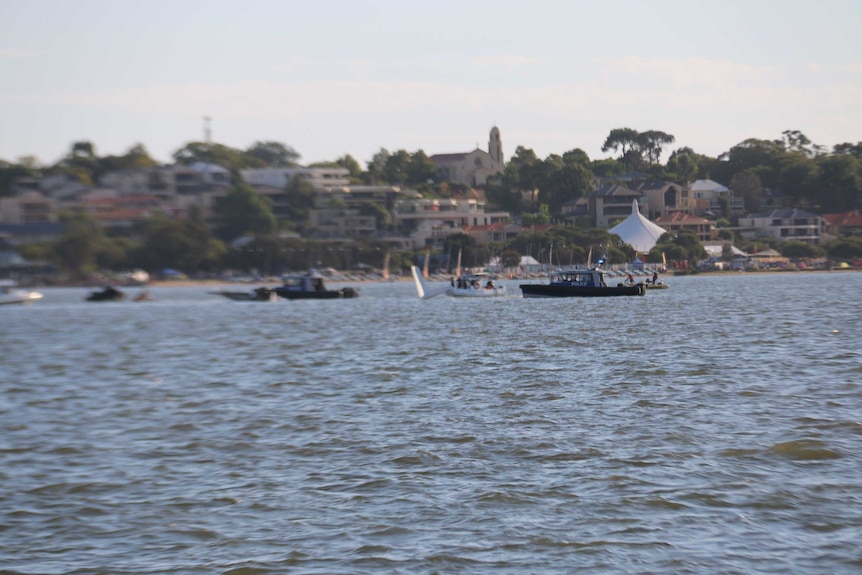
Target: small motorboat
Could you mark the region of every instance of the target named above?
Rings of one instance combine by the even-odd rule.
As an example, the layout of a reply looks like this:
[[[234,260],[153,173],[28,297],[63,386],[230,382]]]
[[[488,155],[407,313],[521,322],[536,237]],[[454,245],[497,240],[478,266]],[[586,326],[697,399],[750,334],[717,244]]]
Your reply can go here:
[[[0,280],[0,305],[11,304],[24,304],[34,302],[43,298],[43,294],[37,292],[19,288],[14,281]]]
[[[428,299],[443,294],[453,297],[470,297],[475,298],[498,297],[507,296],[506,287],[499,284],[485,274],[467,274],[450,281],[450,285],[434,291],[430,291],[422,276],[422,272],[415,266],[410,266],[418,296],[422,299]]]
[[[100,302],[111,301],[119,301],[125,298],[125,293],[111,286],[107,286],[100,291],[92,292],[86,299],[86,301]]]
[[[268,301],[273,302],[277,301],[277,297],[276,293],[272,288],[264,287],[260,287],[248,292],[221,290],[217,290],[209,293],[222,296],[235,301]]]
[[[323,277],[312,273],[313,274],[295,275],[286,275],[282,279],[284,285],[274,288],[275,294],[279,297],[291,300],[298,299],[334,299],[353,298],[358,297],[359,293],[358,289],[351,287],[346,287],[339,289],[327,289]]]

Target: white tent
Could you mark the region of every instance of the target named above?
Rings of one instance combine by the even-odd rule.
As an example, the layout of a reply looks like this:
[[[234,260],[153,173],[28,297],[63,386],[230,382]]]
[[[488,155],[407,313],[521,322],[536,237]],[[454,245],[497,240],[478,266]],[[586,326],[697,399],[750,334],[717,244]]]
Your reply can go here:
[[[637,200],[633,200],[632,207],[632,214],[619,224],[609,230],[610,233],[618,235],[626,243],[633,247],[639,252],[646,253],[656,245],[657,241],[662,234],[666,233],[666,230],[650,221],[639,212]]]

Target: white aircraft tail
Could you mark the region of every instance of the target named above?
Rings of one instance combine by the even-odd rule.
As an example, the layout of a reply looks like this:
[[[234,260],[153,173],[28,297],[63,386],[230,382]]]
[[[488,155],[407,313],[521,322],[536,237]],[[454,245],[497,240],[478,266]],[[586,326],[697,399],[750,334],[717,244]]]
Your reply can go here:
[[[422,277],[422,272],[415,266],[411,266],[411,270],[419,299],[429,299],[445,292],[447,288],[443,288],[434,292],[429,292]]]

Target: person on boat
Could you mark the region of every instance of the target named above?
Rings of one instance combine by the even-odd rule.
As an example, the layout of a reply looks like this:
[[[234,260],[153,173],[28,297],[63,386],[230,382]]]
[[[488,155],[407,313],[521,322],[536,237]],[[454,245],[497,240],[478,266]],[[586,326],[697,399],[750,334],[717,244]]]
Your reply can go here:
[[[634,285],[634,278],[632,274],[628,272],[627,277],[627,283],[630,285]]]
[[[485,288],[488,289],[494,289],[495,286],[494,285],[492,280],[489,280],[486,285]]]
[[[658,275],[656,271],[654,271],[652,278],[652,283],[653,285],[657,284],[658,279]]]

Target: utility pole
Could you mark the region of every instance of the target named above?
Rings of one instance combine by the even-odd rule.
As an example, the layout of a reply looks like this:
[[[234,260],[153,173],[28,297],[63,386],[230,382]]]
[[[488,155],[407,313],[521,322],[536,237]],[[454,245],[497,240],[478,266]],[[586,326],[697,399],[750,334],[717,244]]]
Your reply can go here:
[[[204,116],[204,140],[206,144],[211,145],[212,141],[211,136],[211,124],[212,118],[208,116]]]

